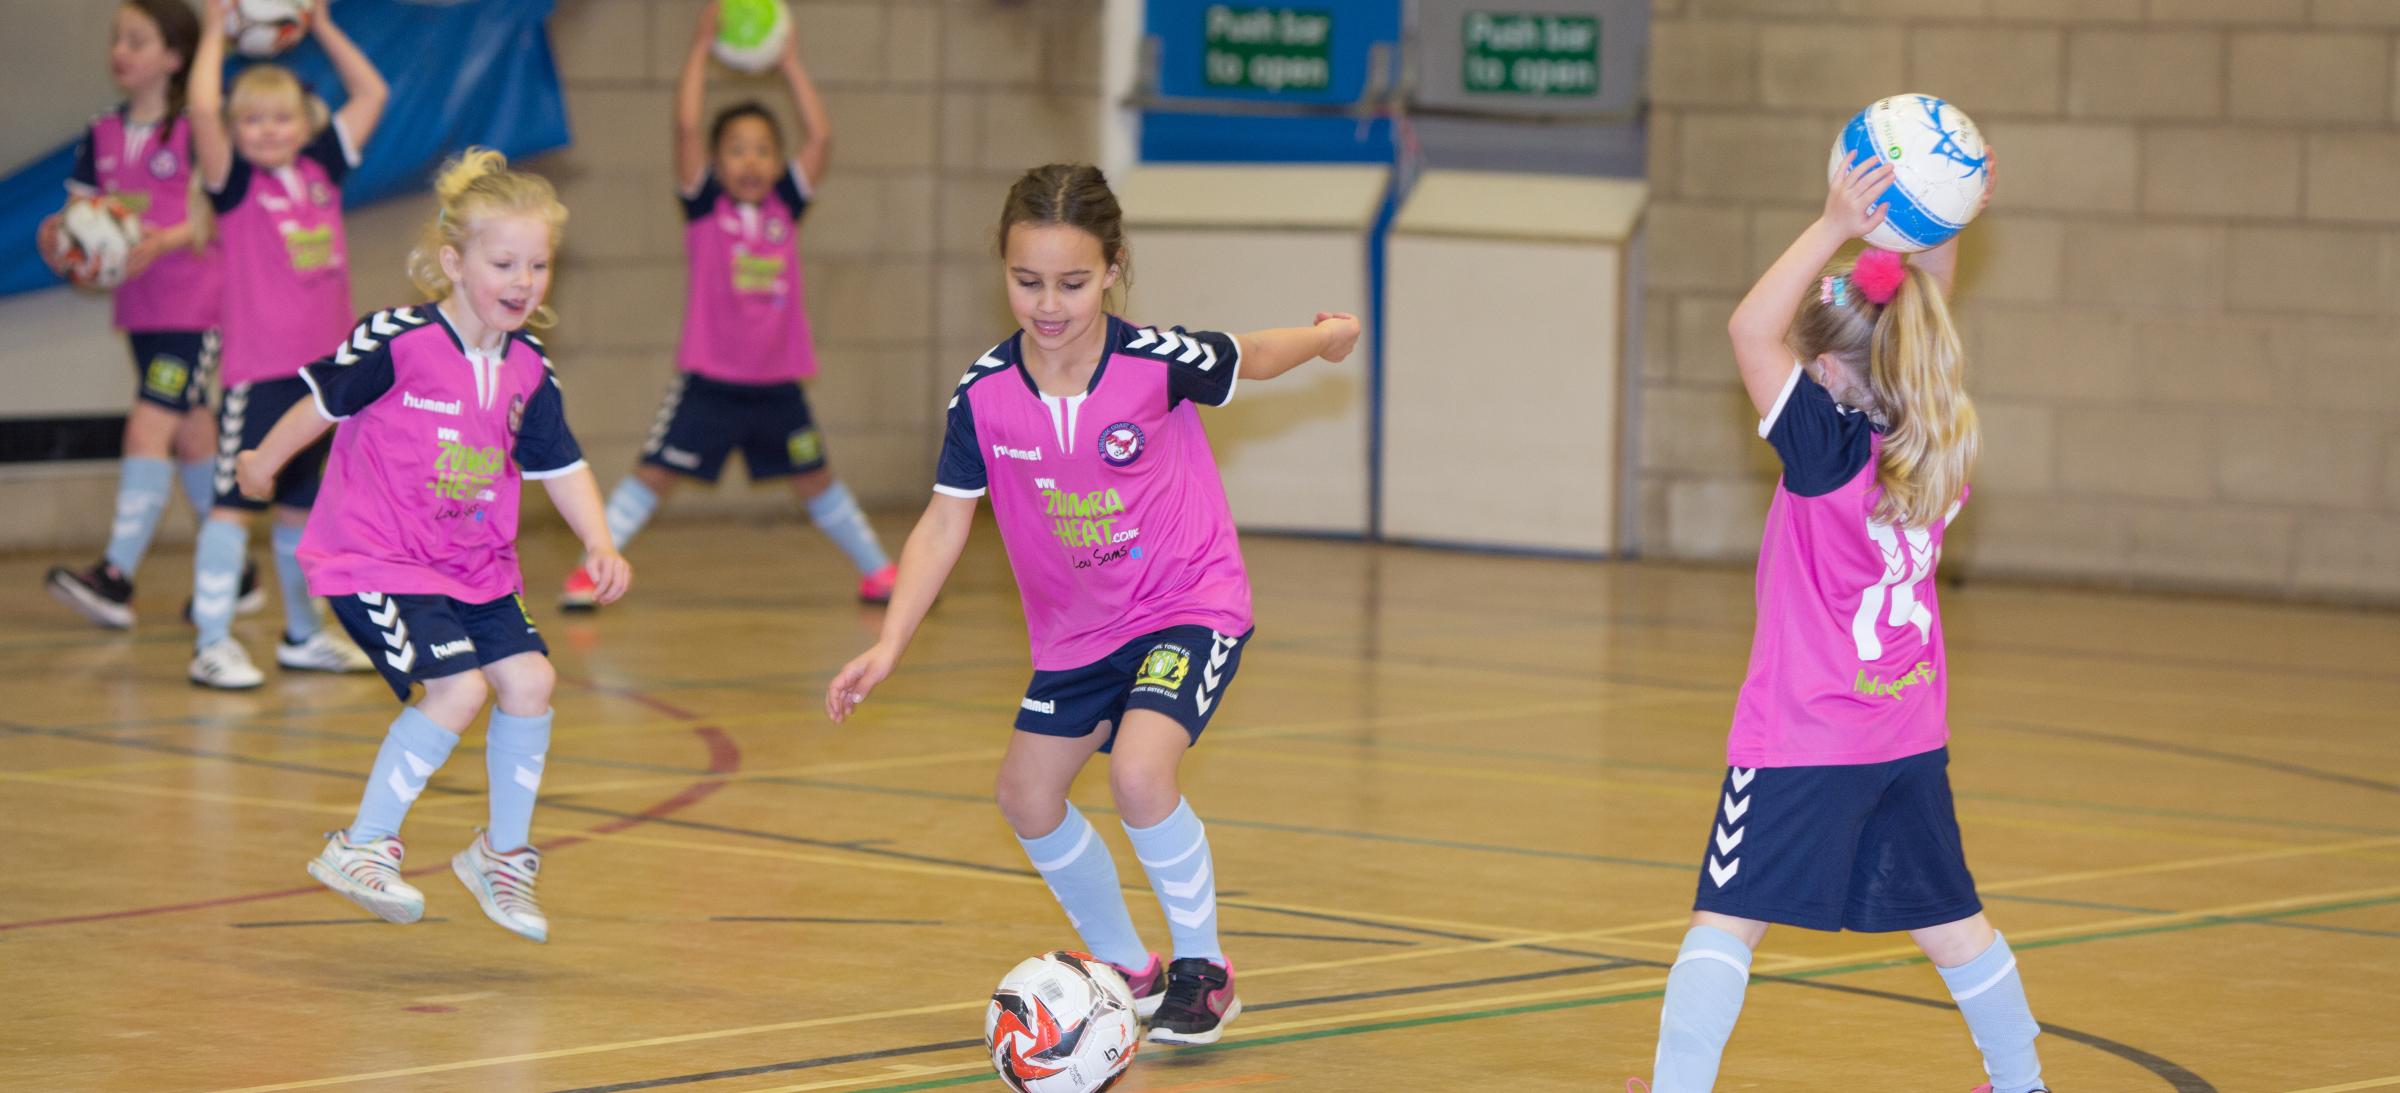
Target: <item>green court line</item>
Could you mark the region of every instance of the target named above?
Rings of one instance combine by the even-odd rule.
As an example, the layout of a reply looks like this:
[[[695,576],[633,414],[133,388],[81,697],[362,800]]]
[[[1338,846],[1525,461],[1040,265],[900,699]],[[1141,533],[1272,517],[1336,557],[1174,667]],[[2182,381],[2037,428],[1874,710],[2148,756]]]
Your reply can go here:
[[[1313,1040],[1590,1007],[1663,997],[1663,988],[1420,1017],[1311,1030],[1176,1049],[1177,1056],[1239,1050]],[[2400,895],[2316,905],[2246,916],[2212,916],[2181,922],[2123,928],[2012,944],[2013,950],[2021,951],[2239,924],[2265,924],[2274,920],[2400,903]],[[1818,979],[1929,963],[1922,955],[1761,977],[1769,979]],[[966,1076],[860,1089],[854,1093],[904,1093],[993,1082],[993,1076],[981,1072]]]

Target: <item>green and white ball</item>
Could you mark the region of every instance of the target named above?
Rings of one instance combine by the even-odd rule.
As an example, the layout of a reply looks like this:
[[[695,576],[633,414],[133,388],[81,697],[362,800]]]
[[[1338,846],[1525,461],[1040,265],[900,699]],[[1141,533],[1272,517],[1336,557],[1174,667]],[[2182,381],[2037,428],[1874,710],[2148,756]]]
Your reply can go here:
[[[719,12],[719,31],[712,51],[719,60],[730,67],[749,73],[763,73],[775,67],[782,55],[792,32],[792,15],[785,0],[722,0]]]

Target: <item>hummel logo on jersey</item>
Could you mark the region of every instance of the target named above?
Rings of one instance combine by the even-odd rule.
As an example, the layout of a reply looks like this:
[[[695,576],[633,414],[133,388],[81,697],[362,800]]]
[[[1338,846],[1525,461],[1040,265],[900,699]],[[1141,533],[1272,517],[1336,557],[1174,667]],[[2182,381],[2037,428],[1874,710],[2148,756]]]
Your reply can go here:
[[[474,645],[471,639],[462,638],[453,641],[431,646],[430,651],[437,660],[446,659],[459,654],[474,651]]]
[[[1018,449],[996,444],[992,446],[993,457],[998,458],[1004,458],[1025,461],[1040,461],[1044,458],[1042,452],[1039,448],[1031,449]]]
[[[403,391],[403,405],[408,408],[417,409],[455,417],[461,413],[461,402],[456,400],[445,402],[419,398],[412,393]]]
[[[1021,700],[1021,708],[1033,712],[1046,715],[1056,714],[1056,701],[1044,700],[1036,700],[1028,697]]]

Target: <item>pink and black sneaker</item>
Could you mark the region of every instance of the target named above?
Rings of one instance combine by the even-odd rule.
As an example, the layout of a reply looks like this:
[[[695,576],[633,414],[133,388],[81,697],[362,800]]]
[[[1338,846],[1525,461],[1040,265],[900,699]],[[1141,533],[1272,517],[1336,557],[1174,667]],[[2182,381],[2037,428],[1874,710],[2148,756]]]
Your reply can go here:
[[[1206,1044],[1218,1041],[1225,1025],[1240,1014],[1241,1005],[1233,987],[1233,973],[1229,963],[1197,957],[1178,958],[1168,966],[1166,994],[1149,1027],[1148,1040],[1173,1044]]]
[[[1108,965],[1120,974],[1134,998],[1136,1015],[1147,1020],[1157,1013],[1166,995],[1167,974],[1164,963],[1159,955],[1155,952],[1148,954],[1147,964],[1139,971],[1112,964]]]

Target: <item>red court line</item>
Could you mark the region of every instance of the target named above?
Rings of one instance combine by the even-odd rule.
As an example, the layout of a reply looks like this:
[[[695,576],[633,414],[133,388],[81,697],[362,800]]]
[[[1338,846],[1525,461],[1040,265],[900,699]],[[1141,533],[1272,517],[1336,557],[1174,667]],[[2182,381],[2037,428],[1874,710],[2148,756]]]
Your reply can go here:
[[[1280,1074],[1261,1073],[1201,1081],[1158,1088],[1150,1093],[1186,1093],[1194,1091],[1265,1083],[1286,1080],[1291,1076]]]
[[[570,685],[601,694],[626,699],[671,717],[686,719],[696,719],[701,715],[696,712],[638,690],[604,684],[590,679],[559,674],[558,683]]]
[[[167,905],[0,924],[0,932],[151,916],[278,899],[326,891],[322,886],[313,885]],[[614,833],[683,810],[707,798],[729,783],[721,779],[707,779],[690,784],[674,795],[630,817],[615,819],[581,833],[551,841],[546,853],[591,840],[594,835]],[[719,727],[701,725],[693,730],[709,748],[711,774],[726,775],[738,772],[741,757],[738,745]],[[413,877],[449,869],[447,862],[406,870],[403,875]]]

